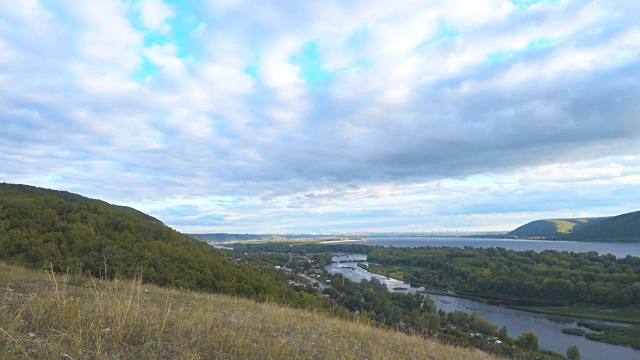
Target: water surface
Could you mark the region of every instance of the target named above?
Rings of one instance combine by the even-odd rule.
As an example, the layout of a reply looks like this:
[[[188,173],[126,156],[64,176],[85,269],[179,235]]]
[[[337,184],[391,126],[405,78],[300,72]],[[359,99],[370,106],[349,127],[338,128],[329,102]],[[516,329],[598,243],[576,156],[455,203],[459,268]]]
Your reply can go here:
[[[576,322],[585,320],[577,318],[542,314],[504,308],[471,300],[441,295],[429,295],[435,302],[437,308],[448,312],[458,310],[476,314],[499,327],[507,326],[509,337],[518,338],[523,332],[534,332],[539,339],[540,347],[552,350],[564,355],[569,346],[576,345],[580,348],[583,360],[616,359],[640,359],[640,351],[627,347],[598,342],[581,337],[563,334],[561,329],[569,327],[578,327]],[[363,279],[369,280],[375,278],[386,284],[389,291],[415,292],[425,288],[413,288],[409,285],[399,280],[372,273],[357,266],[358,261],[366,264],[366,255],[360,254],[349,254],[334,257],[335,263],[326,266],[326,270],[333,274],[340,273],[351,280],[359,282]],[[602,323],[620,326],[636,326],[621,323],[587,320],[591,322]],[[593,332],[589,329],[581,328],[587,332]],[[402,288],[407,290],[394,290],[394,288]]]
[[[495,248],[499,247],[511,250],[521,251],[532,250],[539,252],[546,250],[550,250],[576,252],[584,252],[595,251],[602,255],[610,253],[620,258],[624,257],[628,255],[640,257],[640,243],[608,243],[565,241],[535,240],[499,239],[479,238],[446,237],[374,237],[365,241],[350,241],[344,243],[353,244],[361,244],[375,246],[418,247],[422,246],[443,247],[455,247],[462,248],[467,246],[478,248]]]

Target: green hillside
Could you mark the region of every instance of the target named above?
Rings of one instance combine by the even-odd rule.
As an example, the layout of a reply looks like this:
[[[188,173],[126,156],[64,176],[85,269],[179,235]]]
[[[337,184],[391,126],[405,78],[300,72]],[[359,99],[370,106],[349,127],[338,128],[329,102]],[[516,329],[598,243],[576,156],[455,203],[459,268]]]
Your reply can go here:
[[[267,262],[248,262],[230,258],[228,254],[173,230],[156,219],[136,210],[66,192],[2,183],[0,189],[0,286],[4,293],[0,305],[0,348],[7,358],[81,358],[102,359],[125,358],[278,358],[286,359],[309,358],[466,358],[490,359],[490,355],[456,348],[426,339],[418,332],[414,336],[376,328],[384,324],[373,323],[369,316],[358,317],[344,307],[318,295],[313,287],[289,286],[286,274]],[[420,318],[427,312],[437,318],[434,306],[405,315],[421,327]],[[394,303],[396,313],[405,316],[404,309]],[[386,299],[392,295],[383,289]],[[239,299],[237,295],[258,301]]]
[[[578,218],[556,219],[552,219],[536,220],[521,226],[510,232],[507,235],[523,238],[557,238],[569,234],[597,223],[605,219],[604,217],[599,217],[595,218]]]
[[[245,265],[236,264],[227,254],[208,245],[190,238],[166,226],[158,220],[131,208],[113,205],[67,192],[44,189],[31,186],[1,183],[0,188],[0,259],[9,263],[37,269],[48,269],[52,266],[54,271],[75,274],[84,274],[104,278],[129,278],[142,277],[143,281],[160,285],[235,294],[258,298],[281,296],[278,286],[269,286],[268,280]]]
[[[525,350],[520,340],[506,338],[506,344],[469,341],[466,330],[439,335],[438,326],[449,315],[440,313],[419,294],[390,293],[379,283],[356,283],[333,277],[331,283],[340,284],[323,289],[326,296],[318,296],[318,288],[310,284],[290,284],[295,273],[276,269],[273,262],[286,261],[303,269],[311,268],[311,263],[285,254],[236,254],[233,259],[226,253],[171,229],[158,220],[133,209],[65,192],[3,183],[0,189],[0,288],[6,289],[0,307],[6,316],[0,317],[0,348],[11,358],[208,358],[356,358],[363,355],[370,358],[492,358],[486,354],[453,348],[424,338],[437,335],[444,341],[461,346],[474,346],[495,353],[553,354],[547,351]],[[473,321],[456,323],[456,327],[483,327],[483,333],[498,335],[497,327],[479,318]],[[387,326],[397,332],[374,329]],[[239,300],[236,295],[260,301]],[[365,307],[370,305],[372,310],[370,315]]]
[[[640,242],[640,211],[623,214],[605,219],[593,225],[575,231],[565,237],[566,240],[605,242]]]
[[[582,241],[605,242],[640,242],[640,211],[610,217],[584,218],[550,219],[532,221],[515,229],[507,234],[507,236],[519,238]]]
[[[102,208],[107,209],[111,212],[119,214],[128,214],[138,219],[148,220],[153,222],[162,223],[158,219],[132,208],[118,205],[113,205],[103,201],[84,197],[80,195],[64,191],[51,190],[28,185],[0,183],[0,201],[14,197],[18,194],[22,194],[25,198],[29,197],[34,199],[38,198],[42,201],[48,198],[55,198],[61,201],[69,203],[77,203],[90,204],[92,209]]]

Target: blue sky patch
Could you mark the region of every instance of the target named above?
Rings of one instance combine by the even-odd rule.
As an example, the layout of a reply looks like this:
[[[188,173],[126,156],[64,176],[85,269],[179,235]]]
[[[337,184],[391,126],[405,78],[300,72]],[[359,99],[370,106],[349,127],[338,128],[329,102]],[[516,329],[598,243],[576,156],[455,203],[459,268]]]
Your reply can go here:
[[[510,50],[508,51],[501,51],[492,53],[487,55],[487,61],[490,63],[498,63],[512,58],[519,52],[515,50]]]
[[[525,9],[531,6],[543,3],[547,3],[551,4],[560,2],[558,1],[560,0],[511,0],[512,3],[517,6],[521,8]]]
[[[369,25],[368,23],[361,26],[360,26],[353,32],[348,41],[348,44],[352,46],[357,46],[365,42],[369,36],[369,32],[370,24]]]
[[[439,23],[439,33],[436,39],[440,39],[453,38],[457,37],[461,35],[461,32],[451,27],[447,24],[447,22],[442,19],[440,19],[438,25]]]
[[[427,46],[438,42],[443,40],[452,39],[458,37],[462,35],[462,33],[452,27],[451,28],[443,18],[438,21],[438,33],[433,37],[423,42],[418,46],[418,50],[420,50]]]
[[[252,77],[253,79],[258,80],[259,78],[258,67],[261,60],[261,58],[258,54],[254,52],[254,54],[253,58],[249,64],[244,68],[244,72],[248,75]]]
[[[292,55],[290,59],[291,64],[299,66],[301,70],[300,74],[303,79],[310,82],[322,82],[330,80],[333,74],[324,68],[318,52],[317,42],[310,42],[304,45],[300,53]]]
[[[533,40],[528,43],[528,48],[533,49],[541,48],[546,47],[553,45],[553,41],[551,39],[547,38],[538,38],[540,39]]]
[[[175,42],[178,49],[178,57],[183,58],[197,58],[195,49],[198,46],[193,43],[192,36],[193,31],[200,25],[197,19],[191,16],[178,16],[168,21],[168,22],[173,32],[172,41]]]
[[[152,77],[159,72],[161,68],[153,64],[150,60],[143,56],[143,60],[135,69],[132,75],[132,80],[139,83],[144,81]]]

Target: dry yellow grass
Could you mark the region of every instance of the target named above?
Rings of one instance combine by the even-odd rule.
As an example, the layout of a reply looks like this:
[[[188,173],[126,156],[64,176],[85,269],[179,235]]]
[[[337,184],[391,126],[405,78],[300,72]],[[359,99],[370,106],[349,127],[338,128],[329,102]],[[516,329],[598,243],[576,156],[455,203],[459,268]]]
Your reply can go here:
[[[276,304],[264,304],[242,299],[213,294],[195,293],[144,285],[137,281],[102,281],[80,277],[54,276],[0,263],[0,357],[4,359],[269,359],[491,359],[495,357],[471,350],[452,347],[434,341],[376,328],[366,324],[340,320],[318,313],[287,308]]]

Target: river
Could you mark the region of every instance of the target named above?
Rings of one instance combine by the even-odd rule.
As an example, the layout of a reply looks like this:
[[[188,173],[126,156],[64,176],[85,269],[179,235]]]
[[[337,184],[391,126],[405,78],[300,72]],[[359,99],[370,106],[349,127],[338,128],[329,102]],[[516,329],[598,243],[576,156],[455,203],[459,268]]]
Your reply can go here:
[[[610,253],[618,257],[624,257],[628,255],[640,257],[640,243],[610,243],[588,242],[564,241],[536,240],[499,239],[485,238],[443,237],[414,236],[410,237],[373,237],[367,240],[359,241],[350,240],[344,244],[360,244],[376,246],[415,247],[426,246],[441,247],[445,246],[462,248],[466,246],[487,248],[491,247],[495,248],[499,247],[511,250],[521,251],[532,250],[539,252],[545,250],[584,252],[595,251],[601,254],[605,254]],[[331,241],[332,244],[341,242]]]
[[[507,326],[509,337],[518,338],[522,333],[530,331],[538,335],[540,347],[552,350],[564,355],[569,346],[575,345],[579,347],[583,360],[616,359],[640,359],[640,351],[631,348],[594,341],[581,337],[563,334],[561,329],[569,327],[578,327],[576,323],[585,319],[541,314],[509,309],[451,296],[437,295],[429,295],[435,302],[438,309],[442,309],[448,312],[458,310],[476,314],[500,327]],[[349,255],[335,256],[333,261],[351,261],[341,263],[337,262],[326,266],[326,270],[332,273],[341,273],[351,280],[358,282],[364,279],[376,278],[385,283],[390,291],[415,292],[423,288],[412,288],[402,281],[369,272],[357,266],[358,261],[366,264],[366,255],[358,254]],[[626,324],[589,320],[587,321],[623,326],[634,326]],[[581,328],[587,332],[593,332],[589,329]],[[403,288],[407,290],[393,290]]]

